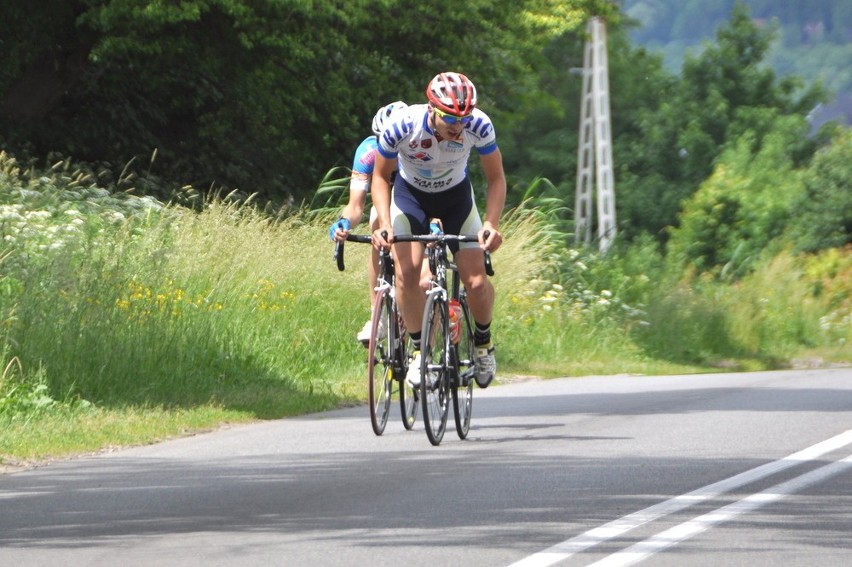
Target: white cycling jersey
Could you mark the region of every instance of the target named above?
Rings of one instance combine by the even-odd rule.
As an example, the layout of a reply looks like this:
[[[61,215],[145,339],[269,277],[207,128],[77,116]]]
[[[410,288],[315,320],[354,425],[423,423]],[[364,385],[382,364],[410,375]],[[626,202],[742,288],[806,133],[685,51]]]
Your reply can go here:
[[[480,155],[485,155],[497,150],[496,136],[490,118],[478,108],[472,112],[473,120],[464,127],[460,140],[448,140],[440,137],[428,126],[428,104],[410,105],[396,120],[386,126],[379,138],[378,150],[382,156],[389,159],[398,158],[400,176],[414,187],[425,192],[436,193],[455,187],[467,176],[467,164],[470,153],[475,148]]]

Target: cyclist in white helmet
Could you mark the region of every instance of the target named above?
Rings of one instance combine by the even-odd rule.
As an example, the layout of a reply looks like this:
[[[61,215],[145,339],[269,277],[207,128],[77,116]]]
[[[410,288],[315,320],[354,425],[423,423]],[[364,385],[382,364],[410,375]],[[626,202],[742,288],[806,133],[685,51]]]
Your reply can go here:
[[[502,236],[498,228],[506,197],[506,182],[501,156],[490,117],[477,107],[476,87],[464,74],[446,71],[435,76],[426,88],[428,103],[410,106],[385,127],[380,137],[372,183],[372,198],[378,217],[373,236],[374,246],[387,247],[394,242],[393,234],[429,234],[429,218],[441,218],[445,232],[451,234],[479,234],[479,243],[454,243],[451,247],[461,278],[468,293],[468,301],[476,326],[474,339],[477,352],[475,378],[480,387],[487,387],[497,371],[491,332],[495,290],[485,274],[483,250],[496,251],[502,243]],[[410,242],[393,243],[396,270],[397,296],[406,326],[411,335],[415,351],[407,378],[414,385],[419,385],[420,377],[419,348],[421,324],[426,298],[419,284],[424,245]],[[474,149],[479,156],[487,185],[486,208],[483,222],[476,207],[467,168],[469,156]],[[399,166],[399,173],[394,180],[392,174]],[[386,239],[381,236],[384,230],[390,236]]]
[[[402,112],[408,105],[402,101],[396,101],[379,108],[372,121],[372,130],[374,134],[365,138],[356,149],[353,162],[349,188],[349,201],[342,211],[338,220],[333,223],[329,229],[329,237],[336,241],[344,241],[352,228],[358,225],[362,218],[367,196],[370,191],[371,180],[375,162],[379,136],[385,124],[390,122],[391,116]],[[378,251],[374,248],[368,263],[368,278],[371,307],[374,303],[378,266]],[[367,347],[371,336],[371,322],[369,318],[357,336],[357,340]],[[375,223],[377,218],[375,208],[371,206],[370,217],[371,232],[377,227]]]

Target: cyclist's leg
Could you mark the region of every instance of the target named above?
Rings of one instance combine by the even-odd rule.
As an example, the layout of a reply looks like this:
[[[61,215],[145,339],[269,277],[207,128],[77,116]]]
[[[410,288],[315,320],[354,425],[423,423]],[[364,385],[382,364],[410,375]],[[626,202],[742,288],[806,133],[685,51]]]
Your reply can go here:
[[[477,243],[459,243],[454,255],[454,259],[458,267],[460,276],[468,294],[468,303],[474,319],[482,325],[490,324],[493,312],[494,296],[494,289],[485,272],[483,252]],[[445,212],[443,219],[445,232],[460,234],[477,234],[482,227],[481,219],[474,201],[472,186],[467,194],[471,197],[462,201],[458,201],[452,211]]]
[[[462,248],[455,254],[455,261],[458,267],[460,276],[468,294],[468,303],[474,320],[481,325],[490,323],[492,319],[495,296],[495,291],[485,272],[483,251],[477,248]]]
[[[478,243],[460,243],[455,259],[462,282],[467,291],[467,301],[475,324],[474,337],[476,356],[476,369],[475,376],[478,385],[483,388],[488,386],[496,373],[496,361],[491,335],[490,325],[492,320],[495,297],[495,291],[485,272],[484,261],[484,253],[479,247]],[[459,234],[476,234],[483,227],[475,204],[471,202],[471,211],[461,222]]]
[[[420,286],[423,291],[427,291],[430,289],[431,285],[432,274],[429,265],[428,260],[424,252],[424,258],[422,264],[420,279]]]
[[[490,329],[493,311],[495,294],[493,286],[485,273],[483,254],[482,250],[469,248],[460,250],[456,256],[456,263],[459,268],[460,275],[468,292],[467,298],[474,325],[474,340],[476,356],[475,369],[475,380],[480,387],[487,388],[496,375],[497,365]]]
[[[415,242],[399,242],[392,245],[396,267],[396,283],[398,303],[407,329],[411,332],[418,333],[422,327],[422,318],[425,305],[425,292],[420,286],[420,278],[423,262],[423,244]],[[397,177],[391,199],[391,219],[395,235],[424,234],[428,229],[428,217],[406,183],[401,178]]]

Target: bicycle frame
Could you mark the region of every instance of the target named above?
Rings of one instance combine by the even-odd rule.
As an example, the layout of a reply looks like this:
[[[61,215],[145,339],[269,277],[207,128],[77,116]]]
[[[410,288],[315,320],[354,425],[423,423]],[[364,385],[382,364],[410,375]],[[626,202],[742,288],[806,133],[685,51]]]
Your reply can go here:
[[[430,282],[430,289],[426,291],[427,297],[431,295],[438,295],[442,302],[448,302],[452,299],[458,300],[464,311],[468,310],[466,299],[466,290],[461,284],[457,265],[448,256],[446,242],[442,243],[426,250],[433,278]],[[451,343],[450,348],[450,369],[451,387],[466,387],[467,385],[459,374],[459,364],[460,360],[458,344]],[[448,286],[448,272],[452,273],[451,280],[451,285]],[[462,333],[467,333],[470,329],[463,329]],[[465,324],[461,320],[458,324]]]
[[[420,396],[423,409],[423,420],[428,438],[433,445],[440,444],[446,428],[450,397],[452,397],[456,430],[460,439],[465,439],[469,431],[472,403],[472,387],[475,359],[472,320],[457,265],[448,257],[448,242],[478,242],[477,235],[457,235],[433,234],[428,235],[407,235],[395,238],[397,242],[419,242],[432,244],[426,251],[432,276],[430,287],[427,291],[421,333],[421,367]],[[454,298],[458,300],[462,309],[462,338],[457,344],[451,340],[449,330],[449,301]],[[489,253],[485,251],[486,274],[493,275]]]

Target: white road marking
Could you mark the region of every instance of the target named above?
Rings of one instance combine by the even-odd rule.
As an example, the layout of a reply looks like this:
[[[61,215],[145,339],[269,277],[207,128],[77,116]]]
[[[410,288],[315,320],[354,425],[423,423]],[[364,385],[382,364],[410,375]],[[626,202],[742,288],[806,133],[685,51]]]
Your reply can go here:
[[[694,536],[716,525],[730,520],[740,515],[777,501],[806,487],[824,480],[839,473],[852,466],[852,455],[844,459],[821,467],[759,493],[753,494],[735,502],[669,529],[590,565],[590,567],[625,567],[639,562],[656,553]]]
[[[772,475],[802,463],[810,461],[852,443],[852,430],[848,430],[843,433],[776,461],[768,463],[728,478],[635,512],[574,537],[513,563],[510,567],[545,567],[553,565],[571,556],[611,539],[618,537],[635,528],[718,496],[736,488]]]

